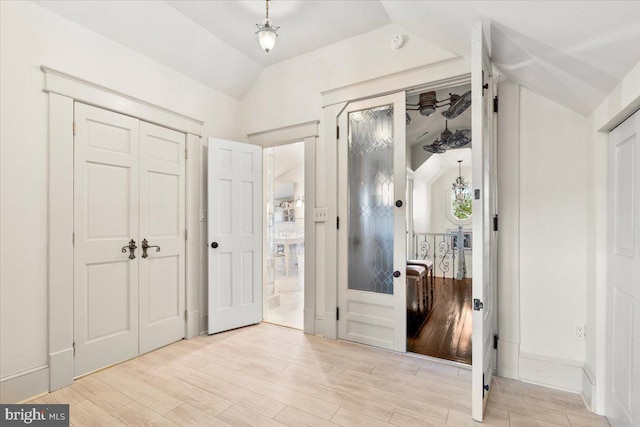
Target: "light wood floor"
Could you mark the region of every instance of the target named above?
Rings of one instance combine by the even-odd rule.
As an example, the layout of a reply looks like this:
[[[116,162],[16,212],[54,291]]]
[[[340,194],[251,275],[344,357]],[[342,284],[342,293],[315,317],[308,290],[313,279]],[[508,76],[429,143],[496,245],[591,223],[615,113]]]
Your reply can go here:
[[[432,312],[427,320],[415,337],[408,337],[407,342],[408,351],[439,358],[470,364],[472,360],[472,347],[471,343],[472,329],[472,279],[456,280],[449,278],[436,277],[434,281],[435,289],[435,304]]]
[[[474,426],[470,418],[470,371],[408,355],[399,354],[365,346],[305,335],[299,331],[266,324],[261,324],[225,333],[183,341],[77,380],[74,384],[33,401],[37,403],[70,403],[72,426],[93,426],[202,425],[209,426],[383,426]],[[579,396],[505,379],[497,378],[492,386],[485,426],[591,426],[608,425],[606,420],[587,412]]]

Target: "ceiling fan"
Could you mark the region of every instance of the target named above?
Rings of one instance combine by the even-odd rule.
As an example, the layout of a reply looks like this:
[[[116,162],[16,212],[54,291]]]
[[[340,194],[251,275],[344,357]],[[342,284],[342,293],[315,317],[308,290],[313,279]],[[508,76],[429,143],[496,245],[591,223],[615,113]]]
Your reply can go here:
[[[428,117],[432,115],[436,110],[438,108],[449,106],[449,108],[441,114],[448,120],[450,120],[457,117],[465,111],[471,106],[471,90],[461,95],[455,94],[450,94],[448,99],[438,100],[435,91],[430,91],[419,94],[419,104],[407,104],[407,110],[412,111],[419,111],[421,115]]]
[[[440,135],[439,139],[434,140],[431,145],[424,145],[423,149],[428,152],[439,154],[443,153],[449,149],[455,149],[463,147],[471,142],[471,131],[468,129],[457,130],[452,133],[448,128],[448,120],[445,120],[445,130]]]

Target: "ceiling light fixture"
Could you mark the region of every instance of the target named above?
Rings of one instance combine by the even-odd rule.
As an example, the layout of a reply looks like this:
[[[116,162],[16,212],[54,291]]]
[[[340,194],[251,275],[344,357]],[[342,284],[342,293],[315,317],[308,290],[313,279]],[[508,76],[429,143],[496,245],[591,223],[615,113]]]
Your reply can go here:
[[[458,160],[459,168],[459,175],[456,179],[452,186],[452,189],[454,193],[456,201],[459,201],[463,200],[468,192],[469,183],[465,181],[463,176],[461,174],[461,166],[462,160]]]
[[[256,24],[259,30],[255,33],[258,35],[258,39],[262,49],[268,52],[274,47],[276,40],[277,35],[277,31],[280,27],[271,25],[271,23],[269,20],[269,0],[266,0],[266,15],[265,19],[262,24]]]

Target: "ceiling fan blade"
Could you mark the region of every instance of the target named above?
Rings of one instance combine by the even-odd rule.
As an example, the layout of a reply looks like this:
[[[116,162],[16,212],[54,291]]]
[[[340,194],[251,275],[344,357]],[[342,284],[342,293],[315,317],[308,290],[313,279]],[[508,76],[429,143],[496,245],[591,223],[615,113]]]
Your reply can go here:
[[[448,120],[450,120],[457,117],[465,111],[471,106],[471,91],[469,91],[464,94],[445,111],[441,114]]]

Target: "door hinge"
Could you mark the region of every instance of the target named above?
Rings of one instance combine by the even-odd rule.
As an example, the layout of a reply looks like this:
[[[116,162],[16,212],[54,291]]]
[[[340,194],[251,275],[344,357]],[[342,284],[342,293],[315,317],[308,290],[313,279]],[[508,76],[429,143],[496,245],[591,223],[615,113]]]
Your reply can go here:
[[[498,231],[498,215],[495,215],[493,219],[493,229],[494,231]]]
[[[337,307],[336,310],[336,320],[339,321],[339,307]]]
[[[337,229],[341,228],[340,227],[340,220],[338,216],[337,218]]]
[[[188,240],[188,231],[186,228],[184,231],[184,235],[185,241]]]
[[[485,376],[483,373],[482,385],[483,383],[483,387],[482,394],[484,399],[485,392],[488,391],[489,391],[489,385],[487,384],[485,384]]]
[[[498,335],[494,335],[493,340],[493,348],[497,350],[498,348]]]
[[[188,150],[189,149],[185,148],[185,159],[188,159]]]
[[[73,352],[73,356],[76,356],[76,344],[74,341],[72,345]]]
[[[478,299],[474,299],[473,302],[473,307],[475,311],[479,311],[483,309],[483,302]]]
[[[186,309],[184,312],[184,320],[187,321],[188,319],[188,313]]]
[[[336,138],[339,139],[340,131],[340,130],[339,126],[336,126]]]
[[[498,100],[498,96],[495,96],[493,100],[493,111],[494,113],[498,113],[498,106],[499,102]]]
[[[73,134],[75,137],[77,129],[76,122],[77,121],[73,121]]]
[[[75,232],[72,232],[72,246],[75,246]]]
[[[480,200],[481,192],[480,194],[480,189],[475,189],[474,192],[474,197],[476,200]]]

